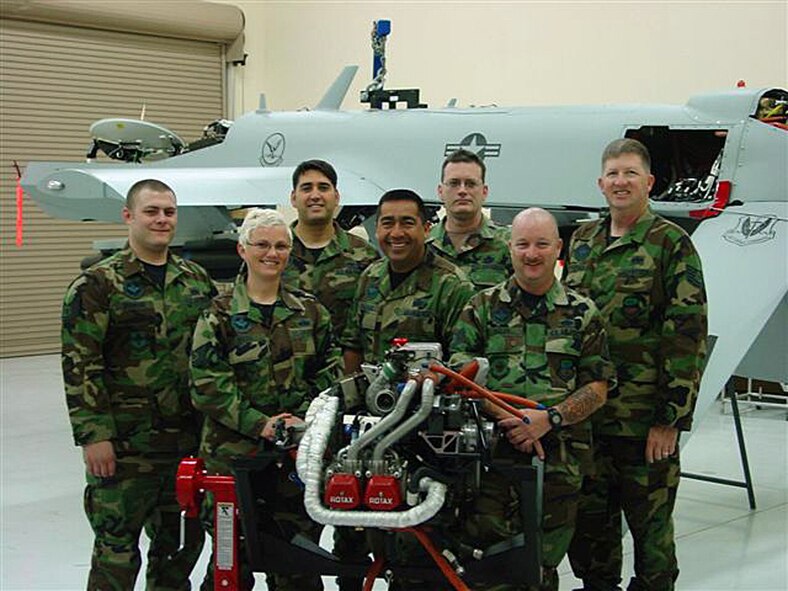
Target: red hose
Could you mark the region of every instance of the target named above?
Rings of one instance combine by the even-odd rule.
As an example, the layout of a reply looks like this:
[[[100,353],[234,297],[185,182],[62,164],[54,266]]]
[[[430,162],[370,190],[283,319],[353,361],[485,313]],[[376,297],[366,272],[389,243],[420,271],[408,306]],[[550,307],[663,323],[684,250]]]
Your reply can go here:
[[[482,397],[520,419],[524,416],[524,411],[513,406],[504,401],[498,394],[483,387],[464,376],[442,365],[432,363],[429,368],[431,371],[445,375],[475,391]],[[518,398],[518,402],[530,408],[540,408],[539,404],[533,401],[523,398]]]
[[[458,373],[466,378],[473,379],[477,374],[479,367],[479,363],[477,359],[473,359],[462,367]],[[458,393],[461,389],[462,384],[459,381],[451,380],[445,386],[444,390],[450,394]]]
[[[539,408],[540,405],[529,399],[524,397],[512,394],[495,391],[491,391],[492,394],[505,401],[514,404],[520,404],[530,408]],[[462,396],[470,398],[483,398],[482,394],[465,390],[463,391],[458,391]]]
[[[454,571],[435,547],[425,532],[415,526],[411,528],[405,528],[401,531],[407,531],[413,533],[432,558],[443,574],[452,585],[456,591],[471,591]]]
[[[366,575],[362,591],[372,591],[375,580],[381,572],[385,562],[383,556],[376,556]]]

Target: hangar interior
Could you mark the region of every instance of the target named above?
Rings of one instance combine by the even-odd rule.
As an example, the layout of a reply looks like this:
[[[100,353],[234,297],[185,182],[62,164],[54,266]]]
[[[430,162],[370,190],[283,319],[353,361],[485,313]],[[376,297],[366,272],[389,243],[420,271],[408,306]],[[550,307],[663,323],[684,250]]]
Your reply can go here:
[[[614,58],[622,45],[600,41],[600,47],[583,46],[596,66],[585,69],[567,38],[582,46],[611,15],[611,3],[540,3],[544,6],[488,9],[470,2],[451,7],[435,2],[346,6],[316,2],[223,2],[99,3],[69,3],[3,0],[0,12],[0,182],[0,436],[2,507],[0,589],[76,589],[84,587],[92,537],[81,508],[82,460],[70,439],[57,356],[59,312],[63,291],[96,240],[125,236],[121,226],[53,220],[28,200],[23,205],[23,247],[16,247],[15,160],[22,168],[30,159],[84,161],[92,121],[106,117],[145,118],[168,126],[184,138],[199,139],[207,123],[255,108],[261,91],[267,91],[275,108],[299,108],[314,102],[342,65],[369,59],[367,27],[375,17],[392,17],[397,32],[394,84],[429,86],[427,100],[440,105],[454,93],[468,91],[462,101],[535,103],[638,100],[683,100],[693,92],[747,77],[751,83],[786,85],[786,11],[784,3],[761,3],[760,11],[733,2],[673,3],[673,13],[651,4],[616,14],[625,45],[638,48],[631,58],[652,65],[623,83],[598,66]],[[676,518],[682,590],[748,589],[766,591],[788,588],[788,429],[782,393],[775,391],[777,408],[761,405],[756,397],[742,412],[752,472],[758,509],[749,511],[743,489],[690,480],[681,482]],[[742,477],[730,410],[715,402],[683,452],[685,471],[739,481]],[[438,63],[422,58],[456,31],[475,33],[479,38]],[[693,137],[680,137],[706,170],[713,165],[717,140],[712,136]],[[534,59],[542,44],[554,43],[542,18],[564,23],[563,41],[543,53],[554,57],[551,68]],[[716,31],[734,29],[753,35],[752,43],[720,44]],[[638,43],[643,21],[664,29],[659,41]],[[566,562],[561,569],[562,589],[576,585]],[[360,31],[355,40],[339,43],[340,30]],[[197,585],[207,558],[205,552],[192,580]],[[696,27],[713,12],[716,26]],[[502,73],[476,63],[499,63]],[[626,569],[631,573],[632,551],[628,544]],[[470,51],[482,52],[482,59],[472,63]],[[685,54],[688,44],[697,50],[692,60]]]

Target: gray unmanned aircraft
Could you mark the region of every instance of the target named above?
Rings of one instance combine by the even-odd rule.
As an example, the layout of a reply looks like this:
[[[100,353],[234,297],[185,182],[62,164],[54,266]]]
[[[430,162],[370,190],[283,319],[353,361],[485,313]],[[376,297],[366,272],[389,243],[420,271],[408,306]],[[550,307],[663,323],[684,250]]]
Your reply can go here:
[[[409,187],[437,204],[435,192],[442,157],[461,147],[477,152],[486,162],[491,188],[487,203],[496,218],[505,221],[524,206],[541,206],[555,212],[565,233],[582,220],[598,216],[606,205],[594,182],[599,174],[599,154],[609,141],[620,136],[638,138],[651,150],[656,180],[650,205],[657,212],[676,220],[689,231],[702,257],[710,303],[710,332],[717,338],[706,369],[697,411],[702,414],[732,374],[788,383],[788,172],[788,128],[786,122],[788,91],[777,88],[740,88],[692,97],[685,105],[578,106],[509,108],[492,107],[431,109],[419,103],[418,90],[384,90],[380,83],[361,94],[372,108],[356,111],[339,110],[357,68],[346,67],[313,110],[270,112],[262,95],[258,109],[223,127],[211,140],[189,148],[158,126],[151,141],[158,160],[138,163],[30,162],[21,181],[25,191],[52,217],[119,222],[125,193],[135,181],[153,177],[168,183],[179,197],[178,243],[198,259],[201,252],[222,252],[234,238],[233,210],[251,206],[289,205],[290,178],[296,164],[309,158],[324,158],[337,168],[342,199],[341,224],[348,226],[370,216],[381,193],[393,187]],[[127,161],[147,156],[143,140],[120,146]]]

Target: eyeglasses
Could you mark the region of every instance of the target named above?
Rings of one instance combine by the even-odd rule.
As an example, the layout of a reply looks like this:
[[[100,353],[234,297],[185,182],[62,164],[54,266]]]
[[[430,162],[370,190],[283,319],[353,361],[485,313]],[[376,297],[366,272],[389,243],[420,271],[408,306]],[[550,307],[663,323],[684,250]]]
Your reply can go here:
[[[291,246],[290,244],[282,242],[278,242],[274,244],[266,241],[260,241],[262,242],[250,243],[248,245],[249,247],[253,247],[263,252],[267,252],[273,247],[277,254],[283,254],[290,250]]]
[[[463,179],[453,178],[443,182],[442,184],[450,188],[454,189],[458,189],[464,185],[466,189],[473,190],[481,186],[482,184],[481,180],[471,179]]]

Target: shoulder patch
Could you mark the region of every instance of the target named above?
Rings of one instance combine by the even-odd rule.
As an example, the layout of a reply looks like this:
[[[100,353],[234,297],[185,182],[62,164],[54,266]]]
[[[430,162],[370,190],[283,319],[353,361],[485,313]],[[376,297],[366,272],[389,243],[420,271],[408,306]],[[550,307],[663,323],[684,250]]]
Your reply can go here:
[[[589,256],[591,252],[591,247],[586,243],[582,243],[571,253],[575,260],[579,262],[585,261]]]

